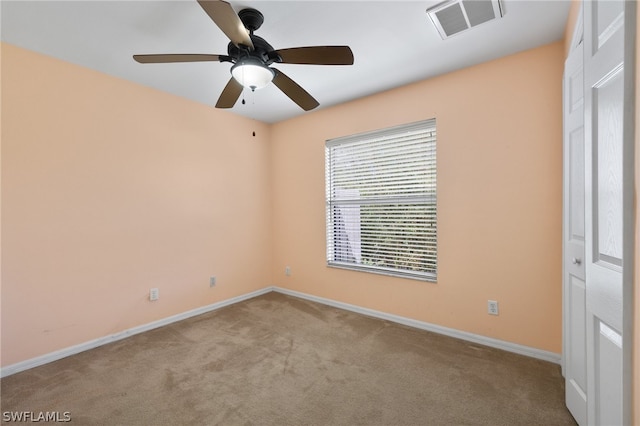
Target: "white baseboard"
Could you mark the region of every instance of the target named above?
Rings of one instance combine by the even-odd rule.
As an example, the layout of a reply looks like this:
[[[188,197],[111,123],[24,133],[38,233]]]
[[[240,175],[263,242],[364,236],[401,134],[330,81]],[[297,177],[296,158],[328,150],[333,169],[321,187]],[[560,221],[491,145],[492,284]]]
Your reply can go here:
[[[558,364],[561,364],[561,354],[542,350],[526,346],[454,329],[391,314],[316,296],[287,289],[278,287],[272,287],[273,291],[342,309],[365,315],[390,321],[419,329],[425,330],[452,337],[471,342],[546,361]]]
[[[558,364],[562,362],[559,354],[504,341],[441,326],[341,302],[283,288],[270,286],[259,290],[178,314],[149,323],[96,339],[13,364],[0,369],[0,377],[4,377],[42,365],[144,332],[199,315],[268,293],[272,291],[369,316],[386,320],[416,328],[425,330],[495,348]]]
[[[141,333],[215,310],[274,291],[272,286],[266,288],[201,307],[168,317],[132,328],[110,335],[99,338],[33,358],[4,367],[0,371],[0,377],[4,377],[32,368],[52,362],[66,357],[132,336]]]

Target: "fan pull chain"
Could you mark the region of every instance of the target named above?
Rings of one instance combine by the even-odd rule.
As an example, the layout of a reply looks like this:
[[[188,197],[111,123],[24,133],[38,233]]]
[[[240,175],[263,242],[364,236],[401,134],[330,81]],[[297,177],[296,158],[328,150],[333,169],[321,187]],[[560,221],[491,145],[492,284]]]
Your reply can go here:
[[[252,119],[255,123],[255,91],[252,91],[251,98],[252,103],[251,106],[251,113]],[[252,136],[255,137],[256,135],[255,129],[252,133]]]
[[[251,92],[251,110],[250,117],[251,115],[253,121],[255,122],[255,113],[254,115],[255,109],[255,92],[253,89]],[[246,105],[245,94],[246,90],[243,90],[242,93],[242,102],[241,100],[242,105]],[[255,129],[253,132],[252,130],[252,136],[255,137],[256,135]]]

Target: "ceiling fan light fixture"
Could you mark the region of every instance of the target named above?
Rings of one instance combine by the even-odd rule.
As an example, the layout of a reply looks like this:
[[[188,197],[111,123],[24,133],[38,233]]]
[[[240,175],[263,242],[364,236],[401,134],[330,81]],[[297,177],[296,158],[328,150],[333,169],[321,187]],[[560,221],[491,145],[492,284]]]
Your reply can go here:
[[[244,87],[249,88],[253,91],[264,87],[272,81],[275,75],[274,71],[257,59],[251,58],[246,58],[237,62],[231,69],[231,73],[234,79]]]

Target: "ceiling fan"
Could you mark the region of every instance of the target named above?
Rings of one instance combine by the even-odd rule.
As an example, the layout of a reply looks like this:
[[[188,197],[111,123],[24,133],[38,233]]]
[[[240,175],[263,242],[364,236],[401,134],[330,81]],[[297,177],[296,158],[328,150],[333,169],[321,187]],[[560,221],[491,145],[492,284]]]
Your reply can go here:
[[[223,90],[215,106],[219,108],[232,108],[245,87],[254,90],[262,88],[272,82],[286,95],[304,110],[308,111],[318,106],[319,102],[300,86],[280,70],[271,67],[272,63],[323,65],[352,65],[354,61],[353,53],[348,46],[316,46],[291,48],[275,50],[268,42],[253,33],[263,24],[264,16],[257,10],[248,8],[236,13],[228,2],[221,0],[197,0],[202,8],[230,40],[227,55],[203,54],[154,54],[134,55],[133,58],[140,63],[163,63],[213,61],[234,63],[231,69],[232,76]]]

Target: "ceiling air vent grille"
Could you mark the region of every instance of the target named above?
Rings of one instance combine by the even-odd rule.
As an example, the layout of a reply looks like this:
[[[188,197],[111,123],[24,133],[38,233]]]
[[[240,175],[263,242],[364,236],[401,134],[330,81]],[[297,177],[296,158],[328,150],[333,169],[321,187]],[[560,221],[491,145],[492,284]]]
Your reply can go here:
[[[504,14],[504,8],[500,0],[449,0],[427,9],[427,12],[442,38],[444,39],[496,18],[501,18]]]

